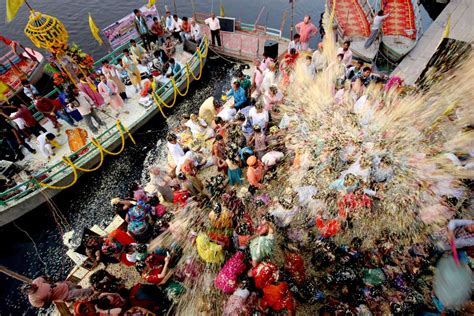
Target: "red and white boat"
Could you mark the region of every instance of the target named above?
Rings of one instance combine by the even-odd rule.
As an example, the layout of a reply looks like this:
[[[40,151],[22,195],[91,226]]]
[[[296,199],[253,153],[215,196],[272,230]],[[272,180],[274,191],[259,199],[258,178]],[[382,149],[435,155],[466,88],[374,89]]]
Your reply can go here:
[[[370,34],[370,21],[373,21],[374,12],[370,4],[367,0],[327,0],[327,4],[330,12],[334,9],[335,14],[334,19],[337,33],[338,41],[342,42],[347,40],[351,40],[351,49],[355,57],[367,62],[372,62],[376,55],[378,50],[379,44],[378,40],[368,48],[364,48],[365,43]]]
[[[382,0],[381,7],[386,13],[390,13],[390,16],[385,19],[382,26],[382,42],[380,49],[383,55],[390,61],[394,63],[398,62],[413,49],[421,35],[422,31],[421,21],[421,17],[417,0]]]
[[[0,36],[0,42],[3,41],[9,48],[7,53],[0,57],[0,80],[7,85],[9,89],[5,96],[10,98],[23,89],[21,81],[27,79],[33,84],[37,82],[42,76],[44,72],[44,67],[47,61],[41,53],[30,48],[26,48],[16,42]]]

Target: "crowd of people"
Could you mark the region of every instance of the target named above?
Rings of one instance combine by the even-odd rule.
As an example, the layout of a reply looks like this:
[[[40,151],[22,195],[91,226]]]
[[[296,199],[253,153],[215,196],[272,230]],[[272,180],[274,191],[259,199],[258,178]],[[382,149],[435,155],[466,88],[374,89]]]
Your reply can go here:
[[[170,78],[180,73],[183,66],[173,58],[178,42],[190,41],[199,44],[203,37],[200,27],[194,20],[186,17],[179,18],[167,9],[165,21],[159,21],[157,17],[153,18],[153,23],[150,28],[139,9],[133,11],[135,15],[134,25],[143,42],[143,46],[134,39],[130,40],[130,47],[123,50],[123,56],[114,65],[106,59],[102,61],[102,67],[90,73],[79,71],[72,73],[76,80],[75,84],[59,86],[60,93],[55,97],[44,97],[33,84],[26,80],[22,81],[23,90],[20,96],[0,105],[0,113],[2,160],[13,162],[21,162],[25,157],[25,149],[32,154],[41,153],[41,158],[49,161],[55,156],[58,149],[63,145],[64,139],[59,138],[63,124],[67,125],[66,134],[71,152],[85,145],[90,134],[97,135],[106,129],[106,119],[130,114],[124,108],[124,103],[128,98],[125,85],[133,85],[136,95],[147,96],[151,86],[143,84],[142,74],[145,73],[155,79],[159,88],[169,82]],[[2,192],[18,183],[8,176],[1,180]],[[34,112],[41,113],[45,118],[41,121],[35,118]],[[32,111],[29,106],[30,102],[35,105]],[[48,127],[47,121],[51,122],[53,128]]]
[[[374,75],[369,65],[353,60],[349,41],[336,50],[329,33],[314,52],[309,49],[308,40],[318,32],[308,16],[301,22],[283,60],[275,60],[268,56],[255,60],[255,67],[249,75],[239,68],[226,95],[209,97],[196,112],[182,115],[179,125],[166,136],[167,161],[149,169],[149,183],[132,183],[128,196],[114,198],[111,203],[115,211],[126,223],[105,237],[91,236],[85,240],[85,253],[93,265],[116,263],[135,268],[139,282],[127,289],[123,281],[101,268],[89,277],[91,288],[79,289],[67,281],[55,283],[42,276],[24,287],[33,306],[44,307],[53,302],[72,302],[76,315],[137,315],[174,313],[182,315],[269,315],[279,313],[313,315],[342,315],[439,314],[454,306],[433,285],[433,267],[441,256],[455,257],[459,265],[468,266],[474,241],[474,220],[459,220],[471,201],[469,190],[472,186],[464,172],[472,169],[472,139],[469,152],[457,143],[457,151],[443,160],[430,160],[440,142],[459,126],[472,132],[472,122],[465,125],[461,113],[470,114],[461,105],[458,112],[434,117],[438,120],[447,120],[452,131],[436,134],[419,122],[407,121],[407,113],[423,114],[431,127],[426,105],[407,95],[402,78]],[[186,21],[167,15],[166,26],[179,42]],[[444,239],[428,240],[433,222],[446,226]],[[455,179],[441,166],[456,165],[460,179]],[[408,112],[403,102],[418,104],[417,112]],[[400,126],[392,127],[381,117],[389,117]],[[469,304],[471,289],[466,295],[461,305]],[[466,85],[461,83],[457,88],[469,95]],[[436,108],[435,96],[431,96],[430,105]],[[415,136],[406,136],[408,127]],[[435,148],[425,145],[428,139]],[[408,148],[420,151],[414,154]]]

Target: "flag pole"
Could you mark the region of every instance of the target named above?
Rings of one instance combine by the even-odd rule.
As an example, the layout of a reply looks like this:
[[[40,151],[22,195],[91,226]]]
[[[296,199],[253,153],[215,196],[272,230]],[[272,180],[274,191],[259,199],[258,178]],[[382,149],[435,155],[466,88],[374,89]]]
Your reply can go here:
[[[294,1],[296,0],[290,0],[291,4],[291,18],[290,35],[290,39],[293,39],[294,22]]]
[[[174,9],[174,13],[177,14],[177,11],[176,0],[173,0]]]
[[[29,9],[30,11],[34,11],[30,4],[25,0],[24,1],[24,2]]]

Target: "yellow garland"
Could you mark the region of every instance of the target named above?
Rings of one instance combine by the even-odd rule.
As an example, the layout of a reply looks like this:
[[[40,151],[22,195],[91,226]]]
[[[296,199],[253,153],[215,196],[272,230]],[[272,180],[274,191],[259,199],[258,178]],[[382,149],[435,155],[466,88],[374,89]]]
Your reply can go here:
[[[133,143],[136,144],[135,140],[128,129],[122,124],[120,120],[116,120],[116,126],[120,133],[122,144],[121,149],[117,152],[111,152],[105,149],[96,138],[91,138],[91,143],[100,151],[100,155],[101,159],[99,163],[96,167],[90,169],[86,169],[81,167],[76,166],[72,160],[69,157],[65,156],[61,159],[64,163],[72,168],[74,178],[72,182],[66,185],[62,186],[55,186],[44,183],[38,181],[39,185],[45,188],[62,190],[71,187],[76,183],[78,179],[78,175],[77,171],[88,172],[92,172],[98,170],[102,166],[104,158],[104,152],[110,155],[118,155],[124,151],[125,145],[125,139],[124,132],[126,132]]]

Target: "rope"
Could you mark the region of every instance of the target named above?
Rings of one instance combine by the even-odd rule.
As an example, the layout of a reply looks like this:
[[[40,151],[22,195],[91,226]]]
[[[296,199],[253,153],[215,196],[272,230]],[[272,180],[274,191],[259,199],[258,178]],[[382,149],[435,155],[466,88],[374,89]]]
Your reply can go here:
[[[95,167],[90,169],[86,169],[81,167],[76,166],[76,169],[85,172],[92,172],[97,170],[102,166],[104,159],[104,154],[103,150],[95,145],[95,143],[92,144],[99,150],[100,156],[100,160],[99,164]],[[72,161],[71,162],[72,164]]]
[[[177,98],[177,93],[176,89],[173,89],[173,103],[172,101],[171,105],[165,103],[157,93],[155,91],[154,94],[155,96],[158,101],[158,103],[161,103],[164,107],[171,108],[175,105]]]
[[[111,152],[104,148],[100,142],[93,138],[91,139],[91,143],[95,145],[98,148],[108,154],[114,156],[118,155],[122,153],[125,147],[125,137],[124,132],[124,128],[134,144],[135,142],[129,131],[127,130],[125,128],[121,123],[120,120],[117,120],[116,124],[117,126],[118,131],[119,130],[122,143],[120,150],[117,152]]]
[[[235,63],[235,62],[229,59],[228,59],[222,55],[218,53],[215,49],[211,48],[209,48],[211,51],[219,57],[226,61],[230,63]]]
[[[152,96],[154,101],[162,115],[166,120],[167,116],[164,113],[162,107],[161,107],[159,99],[157,98],[157,94],[156,92],[152,92]]]
[[[26,235],[31,241],[33,245],[34,249],[39,260],[46,268],[47,266],[45,262],[41,257],[39,253],[39,251],[36,244],[34,240],[29,234],[28,232],[17,225],[15,221],[13,221],[13,225]]]
[[[203,61],[202,63],[203,56],[199,47],[197,47],[197,53],[199,57],[199,75],[196,77],[193,72],[191,72],[192,78],[193,76],[194,80],[199,81],[201,79],[203,67]]]
[[[77,182],[78,178],[78,171],[88,172],[92,172],[98,170],[102,166],[104,159],[104,152],[108,154],[113,156],[118,155],[124,151],[125,145],[125,138],[124,131],[128,135],[131,141],[135,144],[137,144],[129,130],[122,124],[120,120],[117,120],[116,123],[117,128],[120,133],[122,144],[120,150],[117,152],[112,152],[105,149],[102,145],[97,139],[93,138],[91,139],[91,143],[100,151],[101,159],[100,163],[95,167],[90,169],[86,169],[81,167],[76,166],[72,160],[69,157],[65,156],[61,159],[64,163],[72,168],[74,178],[72,182],[66,185],[62,186],[55,186],[47,184],[42,182],[38,182],[39,185],[45,188],[62,190],[73,186]]]
[[[67,159],[65,155],[62,159],[63,162],[67,165],[71,167],[73,171],[73,174],[74,178],[71,183],[68,184],[63,186],[55,186],[47,184],[42,182],[38,182],[39,185],[45,188],[61,190],[66,189],[73,186],[77,181],[78,179],[78,174],[75,166],[68,157]]]
[[[177,88],[176,83],[173,77],[171,80],[171,84],[172,82],[173,87],[180,96],[186,96],[189,90],[190,82],[189,70],[189,66],[190,65],[186,64],[186,89],[184,93],[180,92],[178,86]]]

